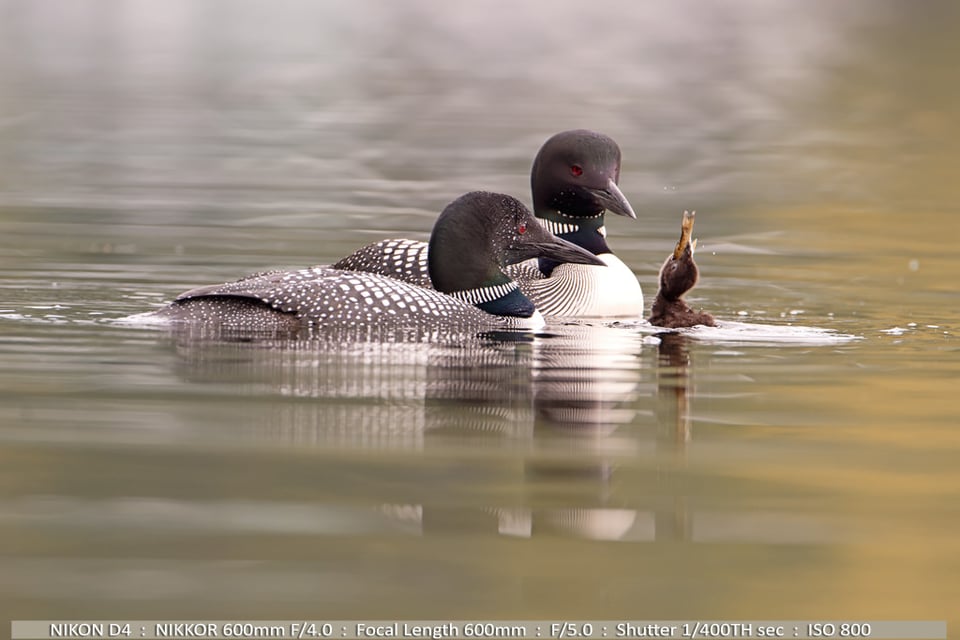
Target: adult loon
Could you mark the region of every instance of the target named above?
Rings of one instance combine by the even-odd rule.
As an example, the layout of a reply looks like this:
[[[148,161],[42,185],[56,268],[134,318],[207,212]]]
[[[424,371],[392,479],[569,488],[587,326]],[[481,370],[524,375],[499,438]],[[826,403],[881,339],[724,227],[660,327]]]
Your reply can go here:
[[[632,271],[612,252],[606,242],[604,215],[607,210],[633,219],[637,216],[618,186],[621,152],[616,142],[606,135],[586,130],[573,130],[556,134],[546,141],[537,154],[531,170],[531,185],[535,215],[550,232],[594,253],[604,266],[562,263],[548,257],[542,257],[508,267],[505,273],[518,282],[520,289],[543,314],[552,316],[641,317],[643,313],[643,297],[640,285]],[[425,287],[432,286],[426,268],[428,249],[426,244],[418,241],[394,239],[371,244],[339,261],[335,268],[383,274]]]
[[[649,322],[654,325],[669,328],[691,327],[697,325],[716,326],[713,316],[705,312],[692,310],[682,298],[685,293],[694,287],[699,277],[699,271],[693,257],[697,241],[691,238],[696,213],[684,211],[681,229],[681,236],[672,254],[668,256],[661,268],[659,275],[659,289],[652,306]]]
[[[255,274],[234,282],[197,288],[180,295],[170,305],[146,315],[187,323],[201,323],[246,329],[295,328],[301,326],[336,328],[368,323],[381,327],[416,327],[426,323],[463,326],[535,327],[543,324],[542,315],[502,270],[505,265],[539,257],[590,264],[602,264],[594,255],[580,247],[556,237],[542,227],[524,205],[510,196],[486,192],[469,192],[449,204],[437,219],[429,242],[430,250],[426,266],[433,289],[377,274],[345,271],[334,267],[319,266],[295,271],[274,271]]]

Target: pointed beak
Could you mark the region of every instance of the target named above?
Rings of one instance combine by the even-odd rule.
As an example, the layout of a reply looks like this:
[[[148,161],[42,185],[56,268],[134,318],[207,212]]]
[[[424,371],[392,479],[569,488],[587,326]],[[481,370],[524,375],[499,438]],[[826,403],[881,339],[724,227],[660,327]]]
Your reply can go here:
[[[563,239],[555,238],[549,241],[538,243],[533,245],[538,251],[537,257],[545,257],[560,262],[564,262],[602,266],[606,266],[605,263],[598,258],[591,252]]]
[[[629,218],[636,219],[637,217],[630,204],[614,180],[609,179],[605,188],[601,189],[590,189],[590,191],[599,202],[608,210],[612,212]]]
[[[525,233],[516,237],[513,243],[507,248],[505,264],[514,264],[532,258],[546,258],[563,263],[574,263],[591,265],[606,266],[602,261],[589,251],[573,243],[554,236],[531,217],[528,221]]]
[[[695,211],[684,211],[681,229],[681,236],[675,248],[673,255],[673,260],[679,260],[687,251],[691,257],[696,249],[697,240],[691,237],[695,219]]]

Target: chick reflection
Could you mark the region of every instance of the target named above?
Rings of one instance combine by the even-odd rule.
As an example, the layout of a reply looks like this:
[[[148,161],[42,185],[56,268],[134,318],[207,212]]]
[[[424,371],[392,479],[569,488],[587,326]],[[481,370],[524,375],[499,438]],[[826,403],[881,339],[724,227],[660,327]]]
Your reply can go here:
[[[691,439],[691,428],[690,407],[692,391],[689,386],[689,371],[690,361],[687,336],[677,333],[664,333],[659,336],[661,341],[658,347],[657,390],[657,399],[656,410],[658,430],[657,440],[659,446],[682,452]]]
[[[691,540],[693,536],[693,516],[686,497],[686,491],[681,475],[684,469],[683,456],[691,439],[691,425],[690,408],[692,393],[690,384],[688,337],[678,333],[664,333],[659,336],[661,341],[658,347],[657,390],[656,414],[657,418],[657,446],[659,450],[676,453],[681,465],[663,474],[661,478],[661,489],[665,498],[654,513],[654,536],[656,540]]]

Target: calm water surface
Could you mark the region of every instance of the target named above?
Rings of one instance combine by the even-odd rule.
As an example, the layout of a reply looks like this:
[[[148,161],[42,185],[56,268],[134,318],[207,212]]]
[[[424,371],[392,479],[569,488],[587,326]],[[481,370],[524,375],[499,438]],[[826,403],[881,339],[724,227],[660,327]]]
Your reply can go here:
[[[9,618],[552,618],[946,619],[960,624],[960,413],[958,112],[956,4],[930,2],[922,12],[894,3],[611,3],[586,10],[582,3],[395,3],[63,2],[0,3],[0,606]],[[377,339],[236,342],[120,326],[112,320],[156,307],[185,289],[269,268],[329,263],[367,242],[389,236],[425,238],[439,209],[463,191],[482,188],[528,197],[528,171],[537,147],[552,133],[575,126],[602,130],[617,139],[625,153],[621,184],[641,220],[609,219],[609,241],[653,298],[658,266],[676,241],[682,209],[697,209],[702,281],[690,298],[725,321],[774,326],[766,333],[665,337],[659,344],[638,326],[551,325],[538,334],[400,335]],[[860,338],[798,337],[808,326]]]

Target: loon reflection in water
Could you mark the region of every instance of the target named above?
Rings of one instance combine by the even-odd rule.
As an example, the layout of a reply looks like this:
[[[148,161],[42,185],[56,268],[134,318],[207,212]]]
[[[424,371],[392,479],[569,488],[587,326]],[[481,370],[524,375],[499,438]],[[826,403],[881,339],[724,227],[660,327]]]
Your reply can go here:
[[[675,499],[661,503],[623,505],[621,488],[637,477],[623,466],[624,453],[657,450],[657,456],[681,454],[689,439],[689,426],[681,434],[672,427],[686,420],[677,399],[678,389],[686,386],[687,370],[664,364],[670,375],[649,371],[652,355],[640,334],[598,324],[558,324],[548,333],[492,332],[450,342],[353,344],[311,341],[237,342],[186,341],[178,344],[177,374],[194,384],[227,382],[245,396],[251,392],[272,399],[238,411],[236,423],[226,427],[250,440],[334,450],[424,451],[428,456],[460,446],[480,453],[458,464],[455,477],[446,477],[446,465],[425,464],[416,473],[443,483],[449,502],[422,501],[402,490],[383,509],[392,516],[378,526],[397,527],[401,519],[424,536],[456,531],[509,536],[558,536],[608,540],[688,539],[690,512],[683,495],[682,471],[656,468],[656,476]],[[477,478],[508,478],[520,488],[519,498],[505,502],[486,493],[475,494]],[[560,503],[545,493],[576,483],[576,502]],[[370,519],[361,516],[356,526],[370,527]],[[668,335],[686,345],[687,335]]]
[[[506,265],[538,257],[596,265],[604,265],[594,254],[545,230],[522,203],[508,195],[472,191],[448,205],[437,219],[431,237],[427,267],[433,288],[425,288],[393,277],[322,266],[294,271],[275,271],[256,274],[235,282],[198,288],[180,295],[168,306],[145,316],[192,324],[210,324],[256,330],[305,327],[338,328],[366,325],[397,327],[428,325],[535,327],[543,325],[542,315],[502,270]]]

